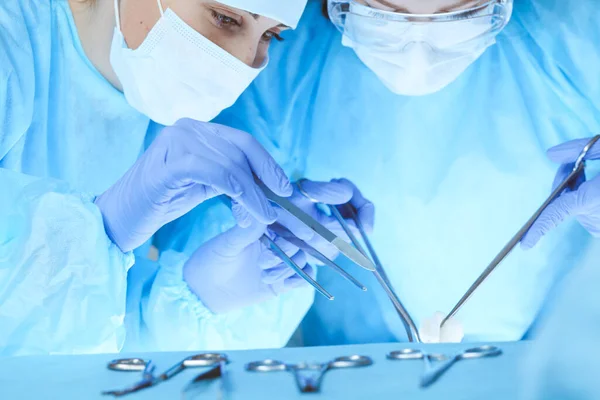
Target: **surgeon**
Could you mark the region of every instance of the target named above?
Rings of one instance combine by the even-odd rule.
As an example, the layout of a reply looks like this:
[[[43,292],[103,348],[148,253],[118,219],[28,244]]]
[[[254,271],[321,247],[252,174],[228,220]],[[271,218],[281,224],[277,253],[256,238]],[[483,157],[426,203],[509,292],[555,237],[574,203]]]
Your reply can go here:
[[[276,49],[271,58],[285,67],[262,74],[232,108],[217,120],[251,132],[295,179],[307,178],[320,183],[343,177],[356,187],[354,201],[367,226],[374,222],[371,239],[391,283],[418,326],[437,311],[448,312],[487,265],[547,197],[556,173],[559,180],[576,158],[581,143],[600,131],[600,27],[600,11],[593,0],[566,2],[550,0],[513,1],[397,0],[311,0],[298,30],[285,36],[286,49]],[[486,281],[455,317],[464,327],[465,341],[505,341],[521,339],[534,323],[550,290],[569,270],[588,268],[597,263],[599,220],[599,183],[590,169],[587,182],[562,195],[539,220],[521,244]],[[337,296],[333,303],[317,297],[301,328],[301,344],[312,345],[402,341],[408,340],[400,318],[370,273],[345,266],[371,289],[362,295],[326,269],[318,270],[319,281]]]
[[[533,400],[554,399],[567,399],[590,400],[598,398],[597,372],[600,365],[597,342],[600,331],[600,304],[597,285],[600,278],[600,270],[597,265],[591,264],[575,270],[565,279],[548,307],[549,311],[536,331],[536,340],[531,342],[523,354],[519,374],[520,378],[521,399]],[[596,253],[596,259],[600,258],[600,253]]]
[[[254,174],[280,196],[290,196],[293,190],[285,173],[259,143],[247,133],[208,122],[233,102],[268,64],[268,48],[284,30],[295,27],[305,6],[305,0],[291,0],[284,3],[244,0],[207,1],[165,0],[55,0],[44,2],[8,0],[0,4],[0,238],[0,355],[119,352],[127,339],[139,347],[161,334],[154,331],[159,314],[165,315],[170,329],[193,333],[194,342],[167,342],[185,348],[277,347],[285,344],[310,304],[312,292],[303,293],[303,282],[258,242],[268,224],[277,220],[301,237],[303,228],[279,215],[253,181]],[[187,256],[159,248],[167,256],[155,264],[146,258],[151,237],[164,225],[221,195],[230,197],[234,214],[246,213],[236,226],[228,207],[223,212],[231,219],[218,225],[221,233]],[[314,274],[303,253],[280,239],[273,237],[307,273]],[[169,321],[168,315],[190,317]]]
[[[595,373],[599,366],[597,339],[600,332],[600,302],[597,295],[597,287],[600,271],[597,265],[591,263],[583,268],[578,268],[570,273],[557,288],[548,307],[548,311],[536,330],[536,340],[531,343],[530,349],[524,356],[520,374],[521,378],[522,399],[598,399],[597,377]],[[574,215],[596,235],[598,235],[597,210],[599,205],[598,186],[595,178],[579,186],[579,190],[568,193],[556,202],[547,219],[539,219],[540,233],[545,232],[570,215]],[[566,169],[574,156],[584,147],[583,141],[574,141],[553,149],[550,154],[553,160],[564,163],[560,169]],[[594,147],[589,154],[589,160],[597,160],[600,156],[600,148]],[[600,253],[596,251],[595,258],[599,259]]]

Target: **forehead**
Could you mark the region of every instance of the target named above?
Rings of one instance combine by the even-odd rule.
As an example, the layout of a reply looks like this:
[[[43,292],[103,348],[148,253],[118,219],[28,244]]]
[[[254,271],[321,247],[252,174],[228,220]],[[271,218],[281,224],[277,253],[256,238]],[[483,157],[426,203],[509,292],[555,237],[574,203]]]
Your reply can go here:
[[[486,2],[481,0],[359,0],[359,2],[372,7],[389,11],[395,11],[416,14],[430,14],[457,10],[471,7]]]

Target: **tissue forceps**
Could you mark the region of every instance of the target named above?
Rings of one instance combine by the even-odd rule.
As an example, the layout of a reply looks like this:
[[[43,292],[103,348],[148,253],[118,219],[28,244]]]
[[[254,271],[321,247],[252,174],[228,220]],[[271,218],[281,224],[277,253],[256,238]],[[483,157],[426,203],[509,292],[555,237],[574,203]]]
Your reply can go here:
[[[460,310],[460,309],[473,294],[476,290],[488,277],[501,262],[508,256],[529,230],[547,207],[566,190],[585,168],[585,157],[594,144],[600,139],[600,134],[590,140],[581,152],[574,165],[572,172],[562,181],[533,215],[503,248],[476,280],[440,324],[442,326]]]
[[[362,246],[346,222],[340,211],[350,215],[360,233],[363,240],[368,249],[375,266],[374,274],[377,280],[384,290],[400,317],[406,330],[407,336],[410,342],[421,342],[417,327],[395,292],[375,251],[358,216],[355,208],[351,204],[347,203],[342,205],[327,205],[333,215],[337,220],[356,248],[360,252],[366,257],[368,257],[367,253]],[[299,190],[306,198],[315,203],[321,203],[312,197],[303,189],[302,184],[307,179],[301,179],[295,183]]]
[[[286,228],[278,223],[275,223],[269,226],[269,229],[307,254],[313,257],[324,264],[330,267],[347,280],[363,291],[367,291],[367,288],[355,278],[343,269],[332,260],[331,260],[319,251],[295,236],[295,235]]]
[[[154,386],[171,378],[187,368],[207,367],[222,363],[227,363],[228,359],[225,354],[217,353],[201,353],[187,357],[158,376],[154,376],[155,365],[150,361],[146,362],[145,360],[137,358],[133,358],[114,360],[108,364],[108,368],[117,371],[138,371],[143,370],[143,379],[132,386],[123,390],[104,391],[103,394],[117,397],[136,392],[142,389]]]
[[[372,365],[373,361],[370,357],[357,355],[338,357],[330,361],[323,363],[310,363],[288,364],[276,360],[268,359],[252,362],[246,365],[246,370],[253,372],[264,372],[287,371],[293,371],[299,391],[303,393],[316,392],[320,391],[321,382],[325,373],[332,369],[339,369],[363,367]],[[300,371],[317,371],[316,377],[308,377],[300,375]]]
[[[483,345],[465,350],[455,355],[435,368],[434,369],[430,369],[422,376],[420,384],[421,387],[428,387],[438,380],[452,365],[459,361],[467,359],[475,359],[487,357],[495,357],[502,354],[502,350],[498,347],[487,345]]]
[[[329,300],[333,300],[335,298],[328,292],[317,282],[310,276],[288,256],[266,233],[259,238],[261,243],[279,257],[282,261],[305,281],[309,284],[319,293]],[[231,199],[225,197],[221,197],[221,201],[231,209],[232,207]],[[264,186],[263,190],[267,196],[269,191],[274,196],[276,195],[268,190],[263,183],[256,179],[257,184]]]
[[[268,200],[277,205],[293,216],[309,228],[316,234],[338,249],[341,253],[358,266],[368,270],[373,271],[375,267],[370,259],[342,239],[338,237],[332,232],[286,198],[280,197],[273,192],[262,182],[258,179],[255,179],[256,184],[261,188]]]
[[[334,296],[328,292],[317,282],[310,276],[288,256],[269,236],[265,234],[260,239],[261,243],[272,250],[287,266],[293,270],[303,279],[308,283],[319,293],[330,300],[334,300]]]
[[[111,395],[116,397],[120,397],[150,387],[154,384],[155,380],[154,374],[155,366],[151,360],[147,362],[141,359],[135,358],[127,359],[114,360],[109,363],[108,368],[117,371],[140,371],[140,366],[142,373],[142,379],[126,389],[105,391],[102,392],[103,395]]]

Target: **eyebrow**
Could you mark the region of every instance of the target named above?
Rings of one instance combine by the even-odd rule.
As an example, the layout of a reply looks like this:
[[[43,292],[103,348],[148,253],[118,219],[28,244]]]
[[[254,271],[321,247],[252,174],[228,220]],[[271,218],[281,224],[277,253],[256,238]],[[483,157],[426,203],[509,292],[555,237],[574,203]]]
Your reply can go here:
[[[256,20],[258,20],[261,16],[261,15],[253,13],[248,13]],[[278,28],[290,28],[290,27],[282,23],[276,26]]]
[[[397,6],[386,0],[373,0],[385,6],[391,8],[395,12],[405,13],[410,14],[410,12],[407,8]],[[451,5],[444,8],[444,10],[452,10],[452,9],[467,5],[467,4],[479,2],[479,0],[459,0]]]

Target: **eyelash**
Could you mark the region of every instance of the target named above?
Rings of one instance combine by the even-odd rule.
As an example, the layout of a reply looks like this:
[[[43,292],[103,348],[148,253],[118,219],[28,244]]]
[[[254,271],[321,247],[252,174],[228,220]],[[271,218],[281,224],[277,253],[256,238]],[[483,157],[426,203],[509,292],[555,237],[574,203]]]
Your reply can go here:
[[[284,38],[283,38],[278,34],[274,32],[270,31],[267,31],[263,36],[263,38],[267,37],[263,41],[270,42],[274,39],[280,42],[284,41]]]
[[[235,19],[224,14],[219,13],[213,10],[211,10],[212,17],[213,17],[219,27],[221,27],[227,25],[236,26],[240,26],[240,23]]]
[[[223,27],[228,25],[238,27],[242,25],[235,19],[224,14],[219,13],[211,9],[212,18],[213,17],[219,27]],[[263,36],[263,41],[269,43],[274,39],[278,41],[283,41],[284,39],[277,33],[271,31],[267,31]]]

